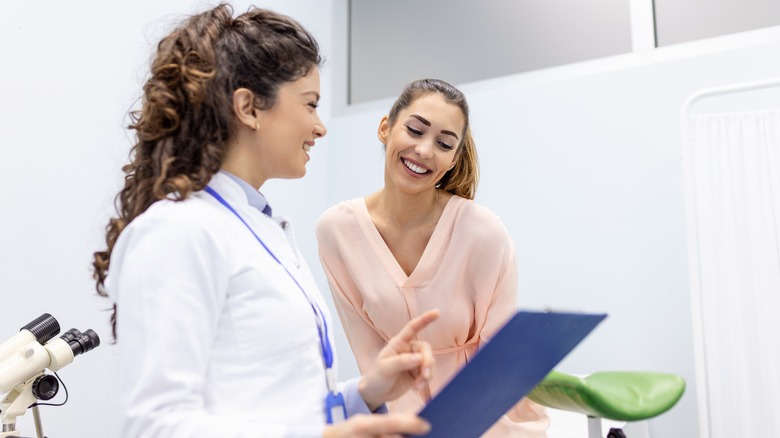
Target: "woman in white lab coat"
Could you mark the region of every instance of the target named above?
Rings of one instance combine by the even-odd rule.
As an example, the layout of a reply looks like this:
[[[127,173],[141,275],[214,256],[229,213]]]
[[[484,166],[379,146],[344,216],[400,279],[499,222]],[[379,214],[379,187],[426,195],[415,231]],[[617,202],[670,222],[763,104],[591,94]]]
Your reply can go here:
[[[298,437],[383,436],[395,433],[419,434],[428,431],[426,422],[409,414],[359,415],[383,412],[383,404],[429,378],[433,358],[429,344],[415,341],[416,333],[437,317],[435,310],[414,320],[381,351],[374,366],[360,378],[337,385],[329,310],[294,242],[292,224],[285,218],[275,215],[259,190],[268,178],[302,178],[311,147],[327,132],[316,111],[320,95],[318,45],[309,33],[289,17],[255,8],[233,19],[231,7],[222,5],[186,20],[159,43],[144,93],[141,110],[132,115],[137,139],[125,171],[125,185],[117,196],[118,216],[107,225],[107,250],[95,252],[95,275],[99,292],[114,302],[113,324],[119,353],[122,437]]]

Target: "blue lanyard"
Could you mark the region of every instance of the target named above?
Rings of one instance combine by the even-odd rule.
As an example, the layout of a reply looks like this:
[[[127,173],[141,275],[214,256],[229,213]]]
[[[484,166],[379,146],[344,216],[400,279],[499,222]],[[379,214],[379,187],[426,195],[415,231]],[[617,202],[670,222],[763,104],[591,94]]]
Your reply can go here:
[[[304,295],[311,306],[317,320],[317,326],[322,352],[323,358],[326,368],[326,373],[331,371],[333,363],[333,351],[329,340],[326,320],[320,308],[309,296],[301,285],[285,266],[274,254],[235,209],[223,198],[214,190],[210,186],[206,186],[205,191],[218,200],[224,206],[234,214],[247,228],[273,259],[279,264],[296,284]],[[330,387],[334,383],[329,380],[328,386],[329,392],[335,392],[335,388]]]
[[[327,322],[319,306],[312,300],[298,281],[287,268],[274,254],[235,209],[211,187],[206,186],[205,191],[216,199],[239,219],[247,228],[268,253],[286,272],[299,288],[309,303],[315,315],[325,369],[328,393],[325,398],[325,413],[327,424],[341,423],[347,418],[346,405],[343,395],[336,389],[335,374],[332,368],[334,357],[328,334]]]

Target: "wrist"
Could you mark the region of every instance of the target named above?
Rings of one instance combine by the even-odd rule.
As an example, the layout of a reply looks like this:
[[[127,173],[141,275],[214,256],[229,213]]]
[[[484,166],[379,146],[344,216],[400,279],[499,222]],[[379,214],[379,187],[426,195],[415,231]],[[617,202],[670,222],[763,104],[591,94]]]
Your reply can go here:
[[[378,409],[384,404],[384,400],[378,400],[371,396],[371,395],[364,377],[361,377],[358,383],[357,389],[360,396],[371,412],[374,412]]]

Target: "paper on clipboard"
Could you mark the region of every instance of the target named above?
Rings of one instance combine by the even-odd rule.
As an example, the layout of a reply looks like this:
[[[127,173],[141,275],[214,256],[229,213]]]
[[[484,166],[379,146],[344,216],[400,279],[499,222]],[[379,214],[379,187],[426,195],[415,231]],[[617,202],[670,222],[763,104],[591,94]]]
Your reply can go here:
[[[446,386],[418,414],[433,426],[425,438],[461,438],[478,437],[488,429],[505,413],[534,387],[605,318],[607,314],[596,314],[518,311],[480,350],[468,364],[460,370]]]

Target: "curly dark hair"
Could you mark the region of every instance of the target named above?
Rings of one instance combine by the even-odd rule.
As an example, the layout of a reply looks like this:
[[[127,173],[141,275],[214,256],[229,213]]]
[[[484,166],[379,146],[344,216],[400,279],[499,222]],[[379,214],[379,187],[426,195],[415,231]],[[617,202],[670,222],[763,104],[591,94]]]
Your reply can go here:
[[[156,201],[167,198],[179,201],[187,198],[191,192],[202,190],[222,165],[228,141],[232,139],[236,128],[232,107],[232,97],[235,90],[245,88],[253,92],[256,107],[263,110],[273,107],[280,86],[304,76],[322,63],[319,47],[312,35],[291,18],[268,10],[253,8],[234,19],[231,5],[222,4],[212,9],[190,17],[159,42],[151,67],[151,74],[144,86],[141,110],[130,112],[131,123],[129,128],[135,131],[136,141],[130,152],[130,163],[122,167],[125,176],[124,186],[115,198],[117,216],[110,219],[106,229],[106,249],[94,253],[93,267],[97,293],[107,297],[104,287],[113,248],[122,230]],[[117,310],[114,304],[111,322],[115,339]]]

